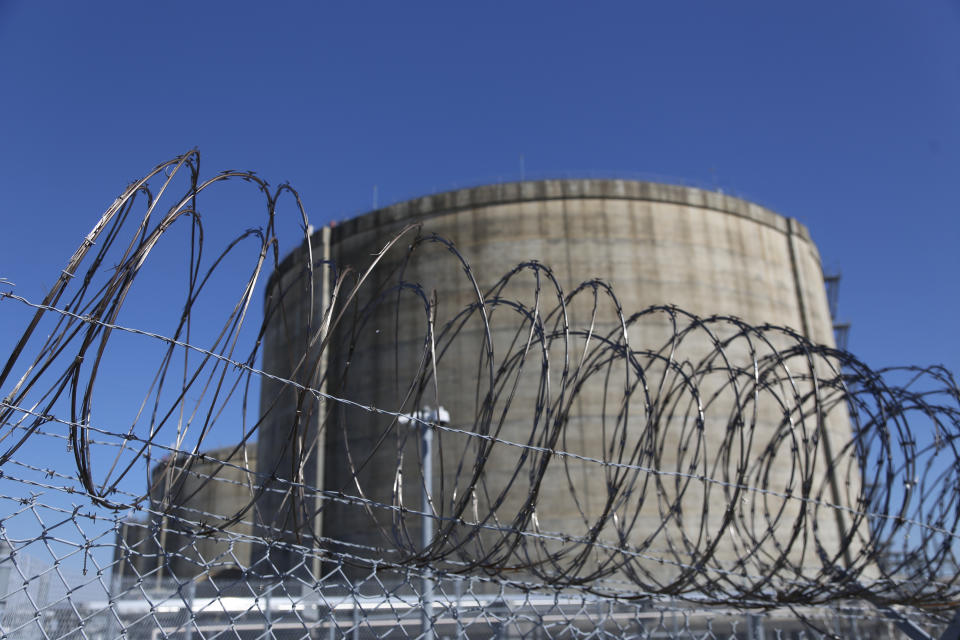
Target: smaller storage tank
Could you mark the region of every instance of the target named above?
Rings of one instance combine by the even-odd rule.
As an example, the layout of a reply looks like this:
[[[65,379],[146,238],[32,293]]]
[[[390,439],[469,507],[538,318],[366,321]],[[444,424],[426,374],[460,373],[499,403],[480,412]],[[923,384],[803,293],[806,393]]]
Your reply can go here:
[[[212,450],[192,459],[185,454],[175,458],[168,457],[157,463],[153,470],[150,490],[153,534],[164,553],[157,555],[156,566],[144,566],[144,561],[138,561],[136,566],[139,571],[147,570],[160,579],[172,576],[181,578],[244,570],[257,560],[255,544],[250,536],[254,533],[252,504],[257,487],[255,474],[257,462],[256,445],[240,446],[235,445]],[[127,527],[132,542],[137,542],[137,548],[149,550],[152,540],[132,540],[145,537],[145,527]],[[239,513],[238,522],[225,525],[225,519]]]
[[[162,566],[162,560],[157,560],[161,554],[152,534],[153,530],[150,519],[128,518],[119,522],[118,539],[114,549],[112,576],[113,584],[122,589],[128,588],[144,577],[150,575],[156,575],[157,566]]]

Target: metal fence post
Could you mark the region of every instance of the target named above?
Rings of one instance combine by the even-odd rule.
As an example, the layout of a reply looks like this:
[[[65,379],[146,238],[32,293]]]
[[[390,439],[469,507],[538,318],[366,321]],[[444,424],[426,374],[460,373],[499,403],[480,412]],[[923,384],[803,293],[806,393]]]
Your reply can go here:
[[[265,632],[272,635],[271,599],[272,585],[268,585],[264,592],[264,620]]]
[[[421,509],[423,514],[421,532],[421,549],[425,552],[431,544],[433,539],[433,521],[431,517],[432,460],[432,447],[433,433],[430,427],[425,424],[420,424],[421,434],[423,482],[421,498]],[[433,626],[433,599],[434,584],[432,572],[429,567],[424,567],[422,579],[421,597],[422,601],[421,620],[422,636],[423,640],[433,640],[435,636]]]
[[[359,640],[360,634],[359,630],[360,620],[360,606],[359,602],[355,597],[353,607],[352,620],[353,626],[351,634],[352,640]]]
[[[184,634],[185,640],[192,640],[193,636],[195,615],[194,612],[194,605],[196,586],[196,582],[192,579],[187,585],[186,590],[185,605],[187,614],[185,624],[185,632]]]
[[[762,616],[755,613],[749,613],[747,616],[747,632],[749,640],[765,640]]]

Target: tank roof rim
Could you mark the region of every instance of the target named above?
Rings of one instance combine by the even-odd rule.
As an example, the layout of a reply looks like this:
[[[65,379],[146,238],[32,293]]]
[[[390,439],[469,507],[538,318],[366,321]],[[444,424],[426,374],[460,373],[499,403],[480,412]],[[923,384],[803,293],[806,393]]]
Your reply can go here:
[[[410,223],[473,208],[482,208],[508,204],[565,200],[600,199],[655,202],[696,207],[745,218],[778,230],[788,235],[797,235],[812,245],[813,241],[806,226],[794,218],[779,213],[747,199],[697,187],[671,183],[619,178],[550,178],[485,184],[427,194],[387,205],[332,224],[332,245],[340,238],[380,226]],[[278,274],[288,273],[304,249],[305,242],[281,259],[278,270],[269,276],[267,291],[271,289]],[[318,228],[311,237],[311,244],[318,245],[322,231]]]
[[[434,212],[452,212],[458,209],[524,202],[572,199],[615,199],[686,204],[737,214],[736,208],[752,207],[782,222],[789,218],[762,205],[741,197],[687,185],[664,182],[618,178],[550,178],[544,179],[489,183],[425,194],[377,208],[336,223],[334,229],[338,230],[387,212],[408,208],[415,203],[421,204],[418,211],[409,213],[403,218],[398,218],[389,222],[401,222],[420,215],[427,216]],[[433,199],[452,199],[463,201],[458,207],[433,206]],[[560,193],[547,191],[552,187],[559,187]],[[702,202],[691,202],[689,196],[694,196]],[[682,193],[689,197],[682,199],[678,195]],[[423,207],[424,200],[429,207]],[[483,198],[474,197],[483,194]]]

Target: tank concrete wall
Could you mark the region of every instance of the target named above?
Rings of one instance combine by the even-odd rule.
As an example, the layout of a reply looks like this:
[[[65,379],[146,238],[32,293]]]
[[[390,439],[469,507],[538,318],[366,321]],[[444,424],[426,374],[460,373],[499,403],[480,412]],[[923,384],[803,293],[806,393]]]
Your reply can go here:
[[[817,250],[803,225],[741,199],[692,188],[617,180],[559,180],[486,186],[424,197],[364,215],[333,227],[329,245],[335,264],[360,270],[408,223],[422,223],[421,236],[433,233],[451,240],[469,263],[481,291],[488,291],[504,273],[523,261],[536,260],[548,266],[565,289],[595,277],[610,283],[627,314],[655,305],[675,305],[699,316],[734,315],[749,323],[790,326],[816,343],[832,345],[833,335]],[[364,509],[337,501],[324,505],[324,536],[381,549],[398,536],[417,549],[418,519],[399,516],[396,507],[419,508],[417,434],[399,428],[392,418],[341,405],[326,426],[323,478],[325,491],[393,508]],[[360,404],[402,413],[414,411],[407,386],[420,366],[427,325],[422,299],[406,289],[395,299],[370,308],[362,324],[347,321],[335,328],[330,350],[330,392]],[[535,520],[540,531],[575,537],[586,535],[594,518],[603,510],[610,480],[608,467],[567,458],[552,467],[541,488]],[[658,479],[657,496],[689,506],[686,522],[661,513],[655,501],[618,507],[638,523],[629,540],[653,552],[699,531],[704,518],[707,531],[723,526],[723,492],[710,484],[679,485]],[[389,282],[404,263],[403,280],[422,284],[425,296],[436,296],[438,329],[477,297],[455,257],[442,244],[420,247],[407,262],[406,238],[377,266],[365,291],[376,292],[378,282]],[[482,407],[484,365],[478,365],[485,330],[475,316],[465,322],[458,338],[447,345],[436,375],[439,402],[450,412],[452,423],[469,431]],[[616,399],[609,390],[627,382],[600,370],[575,393],[560,449],[600,461],[611,455],[604,449],[603,419]],[[492,530],[512,522],[522,510],[526,489],[513,476],[520,459],[520,449],[498,446],[488,456],[482,496],[473,496],[478,513],[495,512]],[[475,454],[476,438],[444,433],[432,489],[439,515],[451,514],[467,475],[456,463]],[[531,438],[533,416],[542,399],[539,370],[516,371],[509,418],[502,425],[497,437],[521,443]],[[707,451],[724,447],[732,398],[716,399],[699,440],[698,470],[717,469]],[[661,471],[690,473],[691,456],[677,447],[677,439],[689,436],[687,422],[667,420],[656,444]],[[598,311],[581,297],[569,309],[572,327],[592,326],[599,335],[616,329],[618,320],[611,304],[601,301]],[[667,316],[653,316],[630,328],[629,343],[634,349],[665,345],[674,332]],[[525,320],[500,309],[491,321],[493,351],[507,354]],[[758,408],[758,446],[775,446],[777,427],[783,418],[780,406]],[[500,293],[531,308],[536,299],[532,275],[512,280]],[[825,422],[827,441],[848,441],[849,427],[841,408]],[[700,335],[687,338],[682,357],[696,363],[713,347],[710,337]],[[764,482],[775,490],[792,487],[791,468],[771,468]],[[259,442],[285,440],[283,419],[264,425]],[[649,569],[652,579],[669,583],[682,567]],[[284,262],[283,274],[297,272],[306,252],[301,248]],[[715,555],[732,566],[741,551],[732,543]],[[495,544],[496,532],[471,542],[470,554]],[[548,368],[556,381],[564,354],[552,353]],[[634,419],[625,429],[636,439],[647,422]],[[567,356],[587,347],[587,338],[576,336]],[[707,514],[697,508],[713,495],[719,505]],[[356,308],[376,303],[372,293],[363,293]],[[714,383],[703,379],[701,391],[709,398]],[[284,338],[284,343],[304,344],[302,334]],[[750,453],[745,444],[731,449],[742,458]],[[733,356],[746,345],[727,347]],[[497,362],[497,366],[517,368],[517,363]],[[513,481],[509,495],[499,495]],[[459,457],[443,460],[456,450]]]

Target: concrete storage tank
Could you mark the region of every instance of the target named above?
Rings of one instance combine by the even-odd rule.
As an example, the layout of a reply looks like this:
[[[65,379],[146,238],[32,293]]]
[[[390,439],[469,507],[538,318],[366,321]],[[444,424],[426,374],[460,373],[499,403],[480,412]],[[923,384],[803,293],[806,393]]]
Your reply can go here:
[[[521,374],[505,376],[512,393],[488,407],[483,402],[490,367],[518,368],[497,359],[483,363],[485,328],[474,313],[463,321],[456,339],[446,342],[428,387],[409,394],[414,372],[434,366],[421,360],[428,322],[423,307],[435,293],[437,331],[518,263],[533,260],[548,266],[564,288],[598,277],[612,285],[626,314],[655,305],[673,305],[699,316],[732,315],[754,325],[770,324],[791,327],[814,343],[834,344],[818,252],[803,225],[745,200],[694,188],[633,181],[592,179],[539,181],[491,185],[428,196],[373,211],[314,235],[310,256],[360,270],[409,223],[421,223],[420,237],[434,233],[450,240],[469,264],[478,287],[466,277],[461,262],[441,243],[425,243],[409,254],[413,231],[387,252],[340,323],[332,329],[324,368],[330,375],[310,382],[358,404],[406,414],[439,402],[449,413],[452,424],[469,432],[479,413],[504,413],[495,436],[515,443],[541,445],[530,425],[547,400],[541,383],[547,370],[556,382],[564,356],[575,361],[596,344],[582,331],[563,347],[555,343]],[[617,503],[621,518],[632,519],[628,538],[619,538],[612,519],[602,532],[592,529],[597,514],[609,509],[610,468],[596,460],[611,462],[602,418],[619,412],[609,389],[626,383],[609,369],[577,384],[566,405],[562,438],[551,445],[590,460],[554,458],[540,485],[535,513],[522,513],[529,486],[516,473],[523,463],[520,446],[485,449],[468,435],[448,432],[433,464],[433,510],[442,518],[483,519],[480,535],[450,524],[432,550],[455,547],[446,557],[473,558],[487,554],[482,566],[520,564],[517,548],[499,543],[499,530],[520,522],[525,529],[549,534],[535,555],[543,574],[568,570],[543,558],[569,543],[558,538],[596,538],[616,546],[639,544],[651,559],[627,568],[642,585],[667,588],[685,569],[682,557],[699,527],[710,531],[723,527],[723,505],[697,516],[695,505],[724,497],[703,484],[659,481],[647,491],[692,506],[684,521],[662,510],[654,496],[642,504]],[[338,501],[301,500],[301,516],[280,491],[268,494],[259,507],[274,535],[293,541],[304,523],[326,538],[364,547],[418,552],[418,518],[403,515],[403,509],[418,509],[421,485],[415,430],[399,426],[394,417],[339,404],[330,414],[316,410],[297,450],[312,450],[307,475]],[[664,429],[644,447],[659,447],[661,471],[707,475],[719,465],[709,451],[726,437],[733,402],[716,383],[700,381],[702,397],[716,393],[693,455],[675,443],[693,428],[686,422],[663,416]],[[316,295],[312,304],[293,299],[293,319],[313,314],[310,322],[270,322],[265,338],[265,370],[306,382],[309,375],[293,366],[316,330],[325,295]],[[492,294],[518,303],[489,319],[491,350],[504,354],[526,336],[530,310],[549,299],[549,282],[542,278],[539,298],[534,274],[528,269]],[[290,457],[289,410],[268,417],[260,435],[261,462],[271,468],[290,469]],[[602,296],[596,306],[588,294],[570,302],[569,325],[592,328],[598,336],[617,329],[616,307]],[[751,542],[740,533],[710,549],[710,560],[719,570],[746,571],[737,560],[750,545],[790,543],[759,531]],[[674,331],[669,314],[655,314],[628,329],[631,349],[658,348],[669,343]],[[786,538],[814,525],[829,548],[844,526],[831,515],[793,525],[799,505],[780,506]],[[276,297],[282,280],[288,301],[304,278],[307,247],[287,257],[267,294]],[[850,427],[842,406],[823,419],[825,442],[849,443]],[[772,434],[784,417],[781,406],[756,407],[759,439],[777,440]],[[791,469],[771,465],[762,472],[771,490],[797,491]],[[692,362],[705,357],[716,344],[700,334],[687,339],[682,357]],[[478,454],[486,457],[481,489],[462,495]],[[619,434],[636,442],[646,425],[641,406]],[[279,387],[269,381],[263,386],[262,405],[277,402]],[[726,445],[734,458],[750,456],[748,444]],[[421,284],[423,296],[409,288],[390,288],[398,280]],[[327,280],[315,271],[317,292]],[[598,556],[585,565],[603,567]],[[666,564],[655,558],[667,548]],[[730,344],[729,356],[744,345]],[[757,446],[790,446],[766,441]]]

